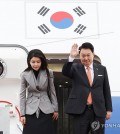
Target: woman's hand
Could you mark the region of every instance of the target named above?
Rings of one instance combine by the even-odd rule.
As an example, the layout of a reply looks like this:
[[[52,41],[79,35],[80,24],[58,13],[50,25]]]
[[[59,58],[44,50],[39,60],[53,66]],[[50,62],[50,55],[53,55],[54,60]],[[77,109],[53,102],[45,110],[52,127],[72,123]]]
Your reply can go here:
[[[59,115],[58,112],[54,112],[52,118],[54,119],[52,120],[57,120]]]
[[[20,118],[20,121],[24,127],[25,123],[26,125],[26,118],[27,117],[23,116]]]

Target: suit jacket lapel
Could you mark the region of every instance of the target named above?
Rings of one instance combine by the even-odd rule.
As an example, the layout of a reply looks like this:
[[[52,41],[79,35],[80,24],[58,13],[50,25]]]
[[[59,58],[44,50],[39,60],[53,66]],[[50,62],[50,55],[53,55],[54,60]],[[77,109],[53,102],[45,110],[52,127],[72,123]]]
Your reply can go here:
[[[41,88],[43,88],[45,83],[47,79],[47,75],[45,70],[40,70],[37,80],[37,84],[41,90]]]
[[[84,65],[81,64],[79,68],[80,70],[79,69],[81,77],[86,84],[89,85],[89,81],[85,70]]]
[[[31,70],[28,72],[27,73],[25,76],[26,79],[29,84],[32,88],[37,90],[36,87],[37,84],[35,76],[32,70]]]
[[[96,64],[94,62],[93,67],[94,71],[94,75],[93,84],[91,85],[94,85],[97,79],[98,73],[98,68]]]
[[[26,79],[30,86],[34,89],[38,91],[40,91],[35,87],[38,86],[40,90],[41,89],[44,88],[46,80],[47,80],[47,76],[46,71],[42,70],[41,69],[38,75],[38,78],[36,79],[33,71],[31,70],[28,72],[27,73],[25,76]]]

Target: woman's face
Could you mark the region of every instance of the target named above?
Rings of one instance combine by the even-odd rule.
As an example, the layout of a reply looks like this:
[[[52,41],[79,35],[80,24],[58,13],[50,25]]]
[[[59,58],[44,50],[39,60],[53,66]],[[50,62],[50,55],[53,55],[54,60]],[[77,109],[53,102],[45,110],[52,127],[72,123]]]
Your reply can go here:
[[[36,57],[33,57],[32,59],[31,57],[30,64],[33,70],[34,69],[36,71],[38,71],[40,68],[42,63],[40,58]]]

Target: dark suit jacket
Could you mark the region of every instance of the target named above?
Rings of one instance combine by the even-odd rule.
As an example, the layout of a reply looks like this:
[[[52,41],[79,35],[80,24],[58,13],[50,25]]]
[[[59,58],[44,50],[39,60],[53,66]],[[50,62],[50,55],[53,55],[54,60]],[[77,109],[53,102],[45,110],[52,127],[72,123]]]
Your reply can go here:
[[[83,113],[86,107],[88,97],[90,90],[92,94],[94,113],[95,111],[96,116],[103,117],[105,117],[106,113],[106,111],[112,111],[112,105],[110,89],[108,77],[106,68],[103,66],[99,64],[93,64],[94,74],[94,78],[93,83],[91,88],[86,74],[86,72],[84,67],[85,66],[79,63],[67,62],[63,67],[62,73],[66,76],[72,79],[72,89],[71,91],[66,105],[65,112],[69,114],[79,114]]]

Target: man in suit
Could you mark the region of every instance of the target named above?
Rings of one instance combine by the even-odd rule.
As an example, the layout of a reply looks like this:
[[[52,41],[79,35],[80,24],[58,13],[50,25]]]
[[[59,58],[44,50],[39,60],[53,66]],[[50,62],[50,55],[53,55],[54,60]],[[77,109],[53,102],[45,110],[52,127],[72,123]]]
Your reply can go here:
[[[73,115],[74,127],[74,134],[88,134],[90,130],[92,134],[104,134],[104,129],[105,119],[110,119],[112,111],[112,105],[110,89],[108,77],[106,67],[99,64],[97,64],[93,63],[94,53],[94,48],[92,44],[87,42],[82,44],[79,48],[79,52],[80,58],[81,63],[74,63],[73,61],[77,55],[78,53],[78,45],[74,44],[71,49],[70,55],[67,63],[64,64],[62,71],[63,74],[68,77],[72,79],[72,89],[69,96],[66,106],[65,111],[68,114]]]

